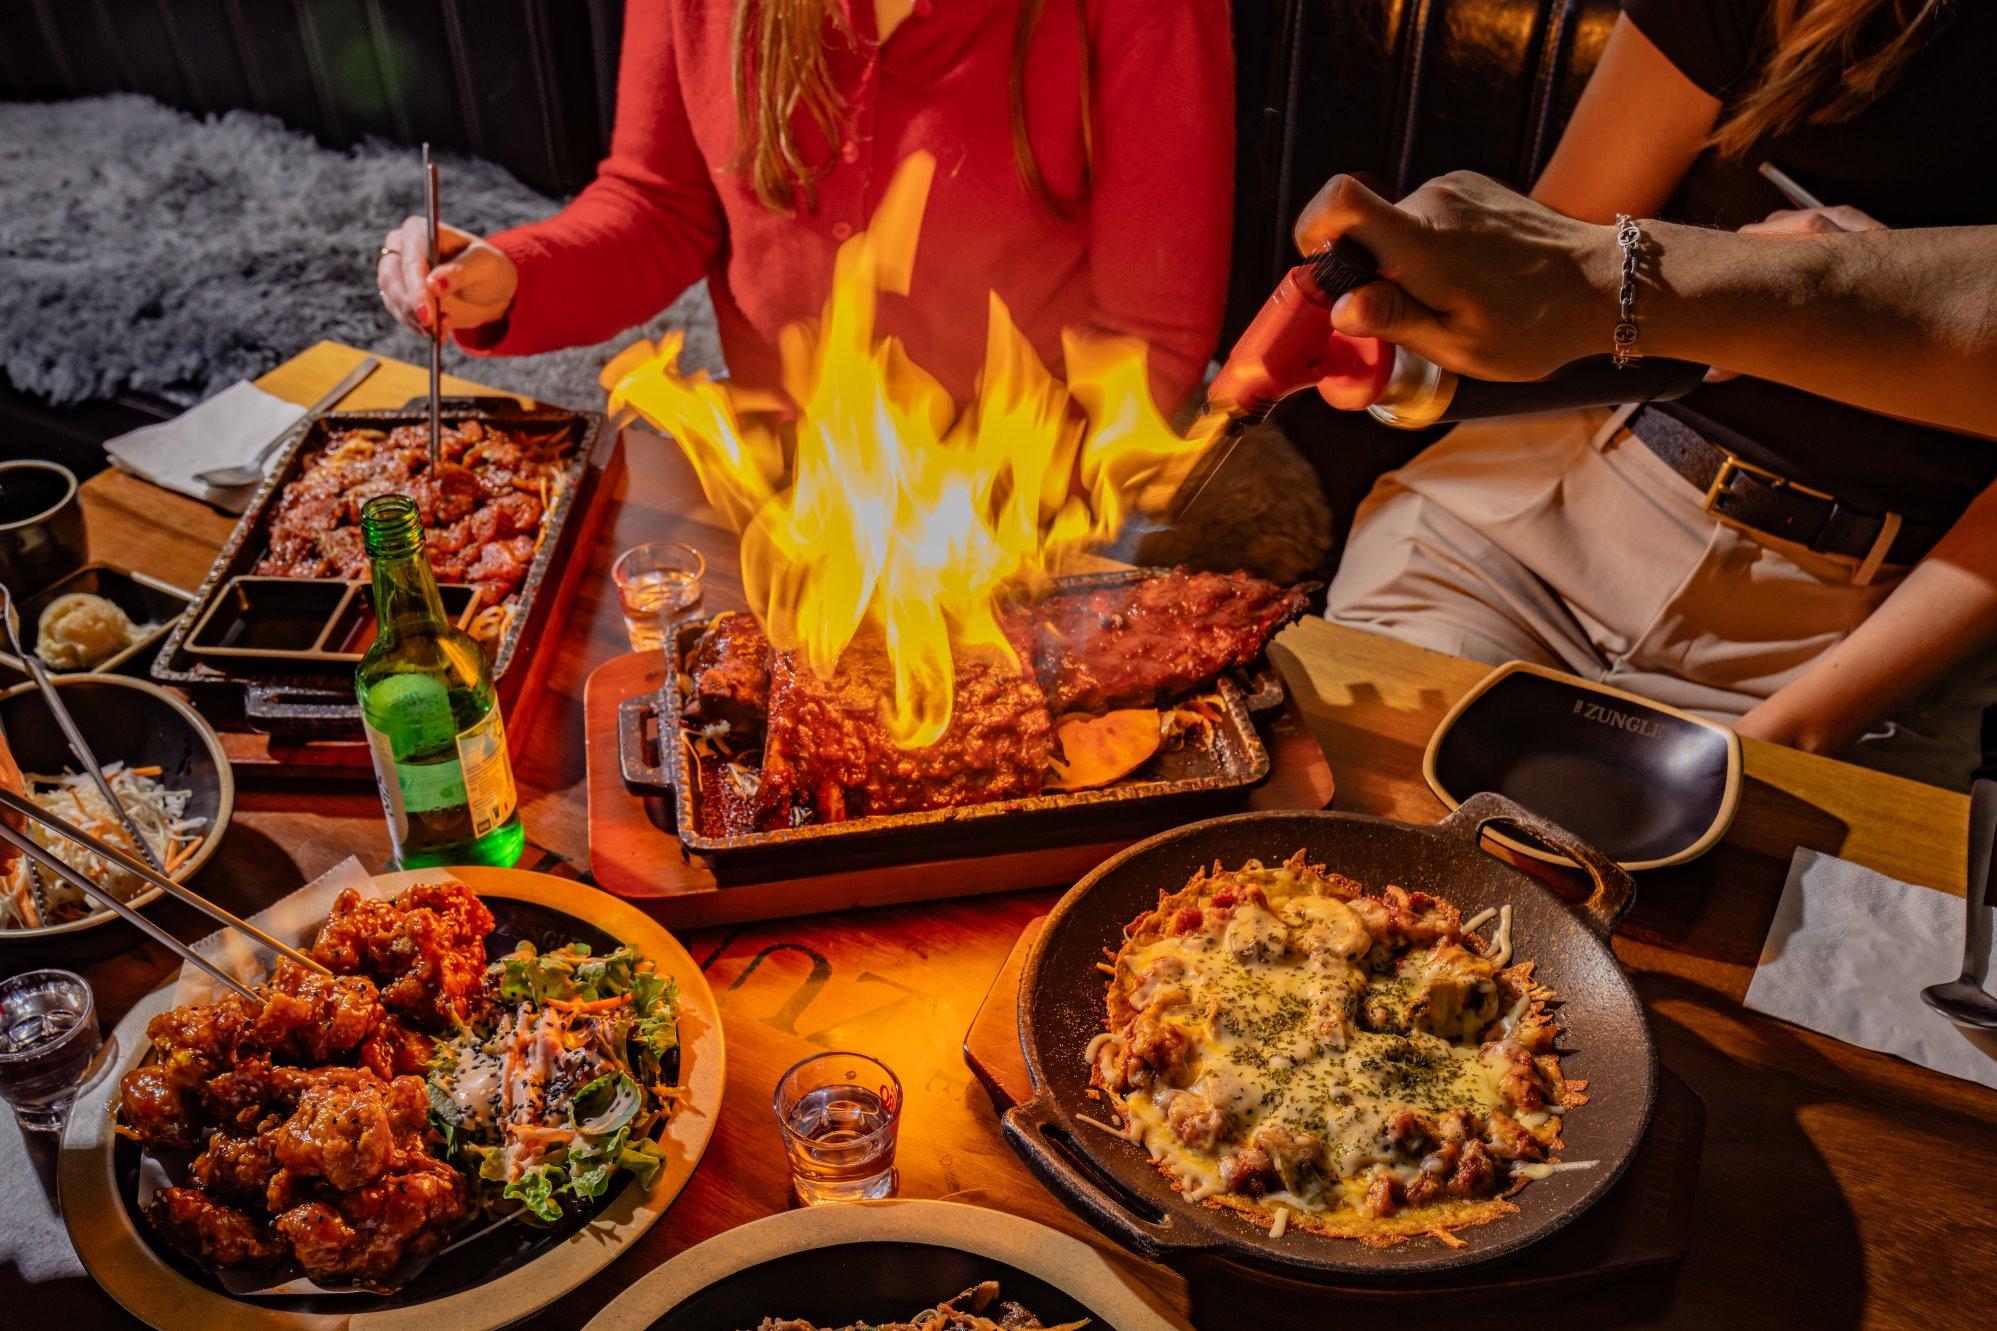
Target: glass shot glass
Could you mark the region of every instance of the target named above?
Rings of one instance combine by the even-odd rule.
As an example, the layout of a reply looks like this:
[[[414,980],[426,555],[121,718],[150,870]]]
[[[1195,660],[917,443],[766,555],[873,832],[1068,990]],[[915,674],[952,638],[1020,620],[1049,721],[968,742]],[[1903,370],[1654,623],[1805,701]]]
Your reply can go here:
[[[60,1134],[86,1072],[101,1045],[92,991],[81,977],[63,970],[45,969],[17,975],[0,982],[0,1097],[11,1106],[23,1128]]]
[[[674,624],[701,604],[705,560],[701,553],[683,541],[665,541],[642,544],[625,551],[614,563],[612,573],[632,650],[652,651],[663,649]]]
[[[807,1205],[892,1196],[897,1182],[894,1162],[903,1089],[894,1072],[876,1059],[848,1051],[809,1057],[790,1068],[778,1082],[772,1102],[784,1139],[796,1194]]]

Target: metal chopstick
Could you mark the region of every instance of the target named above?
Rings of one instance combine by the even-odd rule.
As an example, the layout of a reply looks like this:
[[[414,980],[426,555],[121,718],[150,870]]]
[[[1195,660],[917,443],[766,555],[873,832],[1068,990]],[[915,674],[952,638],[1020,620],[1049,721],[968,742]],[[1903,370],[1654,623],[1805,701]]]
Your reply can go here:
[[[432,320],[428,389],[429,393],[430,461],[433,472],[441,467],[441,353],[443,330],[442,312],[440,303]],[[427,272],[435,270],[439,259],[440,208],[438,171],[431,157],[429,143],[422,144],[422,158],[426,181],[427,231]]]
[[[1797,207],[1805,209],[1822,209],[1827,207],[1820,198],[1797,182],[1784,171],[1771,162],[1763,161],[1757,168],[1758,172],[1780,191],[1787,200]]]
[[[61,835],[81,845],[121,868],[133,873],[226,926],[237,930],[286,959],[321,974],[330,975],[329,969],[308,955],[284,943],[162,873],[156,871],[119,848],[96,837],[30,800],[9,790],[0,789],[0,806],[36,820]]]
[[[83,766],[147,862],[153,869],[163,871],[164,867],[116,794],[38,657],[25,651],[18,634],[17,617],[10,590],[0,583],[0,619],[4,619],[8,638],[62,731],[72,752]]]
[[[0,821],[0,839],[16,847],[36,865],[68,882],[86,895],[115,912],[157,941],[246,998],[261,1002],[260,996],[251,988],[223,971],[212,962],[116,897],[115,893],[103,888],[44,849],[28,835]]]

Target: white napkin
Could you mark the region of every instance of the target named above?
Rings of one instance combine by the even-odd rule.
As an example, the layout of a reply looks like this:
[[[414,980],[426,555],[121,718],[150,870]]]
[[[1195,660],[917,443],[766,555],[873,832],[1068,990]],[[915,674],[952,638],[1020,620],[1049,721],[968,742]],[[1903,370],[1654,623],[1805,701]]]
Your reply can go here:
[[[157,485],[211,503],[231,513],[242,513],[256,489],[254,484],[227,490],[216,490],[195,479],[199,473],[225,467],[248,465],[259,450],[303,416],[306,408],[268,394],[248,381],[239,382],[171,420],[147,426],[107,441],[104,450],[116,466]],[[281,454],[273,454],[265,468],[273,467]]]
[[[1961,899],[1933,889],[1907,884],[1827,854],[1798,848],[1746,999],[1747,1007],[1859,1046],[1889,1053],[1937,1071],[1997,1088],[1997,1042],[1959,1028],[1922,1002],[1920,989],[1953,978],[1960,972],[1965,908]],[[1983,974],[1997,963],[1997,940]]]

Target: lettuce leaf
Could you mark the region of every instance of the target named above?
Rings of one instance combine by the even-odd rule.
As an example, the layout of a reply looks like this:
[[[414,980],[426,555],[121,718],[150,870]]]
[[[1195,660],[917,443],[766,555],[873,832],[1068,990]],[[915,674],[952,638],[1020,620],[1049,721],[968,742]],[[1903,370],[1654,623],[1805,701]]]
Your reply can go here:
[[[551,1223],[561,1220],[562,1207],[553,1194],[562,1185],[561,1166],[557,1164],[542,1164],[527,1169],[518,1180],[505,1186],[502,1197],[520,1201],[526,1209],[543,1221]]]

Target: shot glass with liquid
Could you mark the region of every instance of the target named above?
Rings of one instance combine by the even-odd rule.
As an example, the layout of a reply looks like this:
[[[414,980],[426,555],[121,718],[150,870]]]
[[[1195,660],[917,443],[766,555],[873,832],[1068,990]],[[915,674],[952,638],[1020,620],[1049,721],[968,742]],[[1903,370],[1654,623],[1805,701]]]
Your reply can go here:
[[[23,1128],[60,1133],[79,1088],[101,1044],[91,989],[81,977],[66,971],[49,969],[22,973],[0,983],[0,1097],[11,1106]]]
[[[699,606],[703,596],[704,556],[685,542],[665,541],[639,545],[621,554],[611,569],[632,651],[655,651],[663,648],[675,625]]]
[[[878,1060],[854,1053],[840,1052],[809,1057],[790,1068],[777,1084],[773,1104],[786,1147],[796,1194],[807,1205],[887,1197],[894,1193],[897,1179],[894,1167],[902,1089],[894,1072]]]

